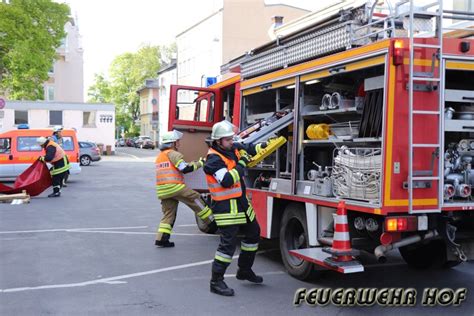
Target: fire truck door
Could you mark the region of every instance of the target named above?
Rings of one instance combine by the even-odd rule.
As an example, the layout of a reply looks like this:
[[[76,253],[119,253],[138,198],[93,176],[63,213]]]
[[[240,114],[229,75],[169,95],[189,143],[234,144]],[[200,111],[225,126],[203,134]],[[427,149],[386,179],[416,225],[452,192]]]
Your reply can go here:
[[[220,111],[216,107],[216,100],[217,92],[213,89],[207,88],[180,86],[172,85],[171,90],[170,101],[169,130],[176,129],[184,134],[183,138],[180,142],[180,150],[187,161],[195,160],[205,156],[208,150],[208,146],[204,140],[210,136],[212,125],[216,122]]]

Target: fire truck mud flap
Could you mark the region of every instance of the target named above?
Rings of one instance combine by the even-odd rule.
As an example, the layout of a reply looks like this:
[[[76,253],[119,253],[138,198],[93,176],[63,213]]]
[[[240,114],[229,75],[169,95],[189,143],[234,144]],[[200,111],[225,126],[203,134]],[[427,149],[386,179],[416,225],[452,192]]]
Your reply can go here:
[[[357,261],[358,260],[353,260],[345,262],[338,262],[331,260],[331,256],[324,252],[322,248],[305,248],[307,249],[289,250],[290,254],[302,260],[310,262],[318,265],[330,270],[333,270],[345,274],[361,272],[364,272],[364,266]]]

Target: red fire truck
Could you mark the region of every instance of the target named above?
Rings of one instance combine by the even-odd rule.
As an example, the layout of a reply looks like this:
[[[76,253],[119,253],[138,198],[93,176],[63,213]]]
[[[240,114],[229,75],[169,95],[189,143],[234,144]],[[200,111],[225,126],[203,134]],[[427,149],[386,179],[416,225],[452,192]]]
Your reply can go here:
[[[305,28],[281,37],[238,58],[223,66],[221,70],[236,73],[228,79],[207,88],[172,85],[171,92],[169,129],[178,129],[187,134],[183,148],[186,157],[195,158],[206,154],[207,146],[203,139],[209,136],[213,124],[224,119],[249,132],[243,140],[259,141],[282,136],[288,141],[248,171],[246,179],[251,199],[261,227],[261,238],[279,238],[283,263],[292,276],[302,279],[312,276],[322,268],[347,273],[363,271],[364,264],[354,251],[349,253],[351,259],[329,264],[323,249],[332,246],[337,232],[334,225],[338,203],[344,200],[347,213],[349,240],[353,249],[371,254],[381,263],[385,261],[387,252],[398,249],[406,263],[417,268],[452,267],[474,256],[474,203],[473,199],[474,173],[471,165],[474,153],[474,43],[470,38],[473,13],[445,10],[441,0],[424,6],[416,6],[416,1],[403,1],[395,5],[382,8],[372,2],[352,1],[325,11]],[[193,178],[196,188],[199,181]],[[453,22],[447,27],[446,20]]]

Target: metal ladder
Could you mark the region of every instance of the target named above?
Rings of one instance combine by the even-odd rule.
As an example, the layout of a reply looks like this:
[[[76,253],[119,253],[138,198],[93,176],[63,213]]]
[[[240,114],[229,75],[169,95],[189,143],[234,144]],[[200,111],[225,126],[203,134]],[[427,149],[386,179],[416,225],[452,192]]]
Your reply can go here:
[[[441,147],[443,134],[441,130],[443,115],[443,104],[441,89],[443,38],[443,0],[438,0],[423,6],[417,7],[414,4],[415,0],[407,1],[410,5],[409,11],[403,15],[409,19],[408,27],[410,52],[409,57],[409,74],[408,89],[409,99],[408,126],[409,130],[408,149],[408,210],[409,214],[441,212],[441,205],[440,194],[438,194],[437,204],[431,209],[425,209],[415,210],[413,205],[415,184],[421,181],[427,181],[431,183],[437,183],[438,192],[442,192],[441,164],[442,154],[442,148]],[[422,117],[435,115],[438,119],[438,141],[435,143],[414,143],[414,137],[413,133],[415,121],[420,121]],[[430,16],[436,19],[436,24],[435,37],[437,40],[437,44],[424,44],[416,43],[415,39],[419,38],[414,33],[414,18],[417,13],[426,16]],[[438,106],[437,110],[414,110],[414,95],[421,89],[420,82],[428,82],[431,88],[433,93],[438,93]],[[433,170],[414,170],[414,157],[415,151],[420,148],[433,148],[433,150],[438,152],[438,165],[437,176]],[[431,48],[437,50],[437,54],[433,57],[432,72],[414,72],[415,60],[415,50],[418,48]],[[433,156],[434,162],[437,158]],[[432,88],[436,85],[437,89]]]

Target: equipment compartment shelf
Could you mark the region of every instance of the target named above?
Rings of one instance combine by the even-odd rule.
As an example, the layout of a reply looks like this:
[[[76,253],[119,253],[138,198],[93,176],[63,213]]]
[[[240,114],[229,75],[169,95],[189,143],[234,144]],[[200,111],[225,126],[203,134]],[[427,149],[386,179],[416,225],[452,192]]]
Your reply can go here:
[[[319,116],[323,116],[332,114],[345,113],[356,113],[357,111],[356,107],[351,107],[347,108],[337,109],[331,110],[319,111],[303,112],[302,115],[304,117]]]
[[[448,132],[474,132],[474,120],[463,120],[451,119],[449,120],[445,120],[445,131]]]
[[[450,102],[456,102],[473,103],[474,101],[474,91],[470,90],[464,90],[446,89],[445,92],[445,101]]]
[[[381,138],[356,138],[351,140],[337,139],[317,140],[305,140],[303,141],[303,145],[319,145],[338,144],[351,144],[358,143],[356,144],[367,143],[379,143],[381,142]]]

